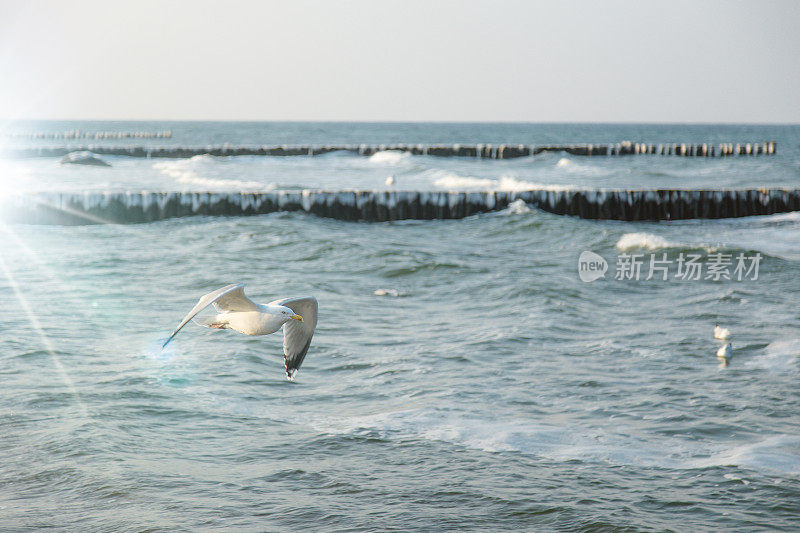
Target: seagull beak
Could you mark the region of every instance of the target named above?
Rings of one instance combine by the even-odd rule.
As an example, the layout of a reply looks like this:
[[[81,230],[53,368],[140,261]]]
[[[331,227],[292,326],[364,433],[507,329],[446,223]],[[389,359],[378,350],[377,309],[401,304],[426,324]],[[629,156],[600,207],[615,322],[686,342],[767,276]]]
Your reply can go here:
[[[300,322],[303,322],[303,317],[299,315],[295,314],[290,317],[292,319],[294,319]]]

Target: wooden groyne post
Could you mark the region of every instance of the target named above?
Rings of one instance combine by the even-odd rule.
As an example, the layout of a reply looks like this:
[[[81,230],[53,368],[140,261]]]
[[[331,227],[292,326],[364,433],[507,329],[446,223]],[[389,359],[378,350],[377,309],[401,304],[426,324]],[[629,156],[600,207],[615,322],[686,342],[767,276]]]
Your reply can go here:
[[[467,192],[379,191],[324,191],[320,190],[222,193],[181,192],[71,193],[39,193],[7,198],[0,208],[0,214],[6,222],[40,224],[144,223],[178,217],[201,216],[249,216],[284,211],[296,211],[344,221],[378,222],[411,219],[456,219],[505,208],[513,201],[521,200],[546,212],[595,220],[656,221],[729,218],[780,213],[800,210],[800,189],[711,189],[695,190],[673,189],[638,190],[606,189],[593,190],[585,189]]]
[[[774,155],[777,151],[777,144],[774,140],[765,142],[708,144],[686,143],[656,144],[624,142],[613,144],[575,144],[553,145],[499,144],[485,144],[463,145],[459,144],[437,145],[410,144],[310,145],[244,146],[223,145],[219,146],[119,146],[97,145],[75,146],[46,146],[2,149],[2,155],[9,157],[61,157],[73,151],[89,151],[99,155],[157,158],[187,158],[199,155],[226,156],[316,156],[339,151],[368,156],[384,151],[397,151],[420,155],[440,157],[457,157],[487,159],[510,159],[533,156],[547,152],[562,152],[577,156],[617,156],[650,155],[692,157],[716,157]]]

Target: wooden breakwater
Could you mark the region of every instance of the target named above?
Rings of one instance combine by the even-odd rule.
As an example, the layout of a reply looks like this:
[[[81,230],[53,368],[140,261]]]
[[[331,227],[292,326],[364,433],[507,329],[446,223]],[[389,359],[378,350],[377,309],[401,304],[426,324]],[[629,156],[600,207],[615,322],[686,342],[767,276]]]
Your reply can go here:
[[[73,193],[39,193],[7,198],[0,207],[0,215],[6,222],[67,225],[101,223],[144,223],[178,217],[201,216],[249,216],[284,211],[297,211],[340,220],[376,222],[411,219],[456,219],[505,208],[512,202],[520,200],[547,212],[584,218],[632,221],[655,221],[689,219],[713,219],[772,214],[800,210],[800,189],[688,190],[677,189],[643,190],[602,189],[598,190],[573,189],[557,190],[540,189],[523,191],[451,192],[387,191],[323,191],[319,190],[221,193],[179,192]]]
[[[172,130],[154,131],[86,131],[76,130],[59,131],[51,132],[0,132],[0,137],[15,139],[62,139],[66,140],[81,139],[93,139],[97,140],[106,139],[130,139],[134,138],[143,139],[167,139],[172,137]]]
[[[1,154],[8,157],[61,157],[73,151],[89,151],[99,155],[107,155],[150,158],[185,158],[201,155],[224,156],[316,156],[334,152],[347,152],[367,156],[384,151],[398,151],[418,155],[488,159],[508,159],[532,156],[546,152],[563,152],[578,156],[607,156],[652,155],[694,157],[714,157],[772,155],[777,151],[776,141],[745,143],[670,143],[662,144],[625,142],[611,144],[575,144],[553,145],[499,144],[383,144],[337,145],[222,146],[109,146],[99,145],[77,146],[46,146],[4,149]]]

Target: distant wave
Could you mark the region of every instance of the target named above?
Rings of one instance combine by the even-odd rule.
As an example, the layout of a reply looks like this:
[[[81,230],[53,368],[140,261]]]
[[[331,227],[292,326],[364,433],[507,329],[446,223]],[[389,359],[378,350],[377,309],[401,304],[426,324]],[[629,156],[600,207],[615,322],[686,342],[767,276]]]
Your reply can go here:
[[[455,173],[439,170],[428,172],[434,179],[433,184],[437,187],[444,189],[451,190],[478,189],[482,190],[519,191],[536,189],[557,190],[565,190],[571,187],[560,185],[544,185],[544,184],[520,180],[512,176],[503,176],[499,179],[481,178],[466,176],[462,176]]]
[[[433,173],[440,176],[432,182],[438,187],[449,189],[470,188],[478,188],[487,189],[491,188],[497,183],[495,180],[462,176],[454,173],[443,171],[436,171]]]
[[[567,157],[562,157],[556,162],[555,166],[559,175],[564,173],[572,175],[591,177],[608,175],[610,171],[595,165],[590,162],[579,163]]]
[[[370,156],[369,159],[370,163],[392,165],[394,165],[408,160],[411,156],[410,152],[395,150],[386,150],[384,151],[379,151]]]
[[[254,181],[247,181],[232,179],[213,178],[200,175],[203,170],[208,170],[210,166],[216,164],[215,157],[208,155],[198,155],[187,159],[173,160],[154,163],[153,168],[160,171],[179,183],[193,186],[229,190],[233,189],[250,190],[271,190],[276,187],[272,184],[265,184]]]

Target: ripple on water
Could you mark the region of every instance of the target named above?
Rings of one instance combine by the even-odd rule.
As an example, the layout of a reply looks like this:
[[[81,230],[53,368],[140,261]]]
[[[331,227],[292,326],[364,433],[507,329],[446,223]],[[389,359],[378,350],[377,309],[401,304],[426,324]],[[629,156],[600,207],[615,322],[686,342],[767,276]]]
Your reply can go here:
[[[797,295],[800,231],[797,214],[736,220],[641,223],[591,221],[554,215],[517,203],[505,211],[450,221],[412,221],[377,224],[345,223],[297,213],[235,218],[199,217],[127,226],[47,227],[14,226],[14,234],[47,269],[11,238],[4,241],[3,259],[36,315],[37,329],[5,276],[0,276],[1,324],[0,452],[0,526],[97,530],[188,529],[296,530],[444,529],[529,530],[797,530],[800,489]],[[618,187],[669,186],[794,185],[797,154],[788,149],[755,175],[744,159],[705,161],[676,158],[592,158],[557,167],[563,153],[506,162],[409,156],[379,164],[347,153],[315,158],[254,158],[199,161],[191,169],[199,178],[290,183],[298,187],[382,187],[389,167],[403,187],[430,189],[445,174],[499,183],[503,176],[538,183]],[[296,383],[285,381],[280,334],[260,339],[188,326],[165,351],[159,343],[204,291],[239,281],[259,303],[290,294],[315,294],[320,302],[320,325]],[[606,126],[448,125],[445,130],[406,125],[405,137],[447,138],[452,128],[469,138],[629,138],[646,130],[651,137],[745,137],[754,131],[790,147],[799,145],[786,128]],[[681,253],[763,254],[761,276],[754,282],[615,281],[612,274],[620,250],[676,260]],[[334,128],[345,138],[374,138],[386,125],[240,125],[222,135],[287,135]],[[138,189],[163,184],[164,172],[122,157],[109,174],[121,188]],[[609,260],[607,279],[582,283],[575,262],[583,250],[592,250]],[[39,160],[28,162],[43,184],[64,180],[65,188],[95,187],[78,168],[71,177]],[[718,368],[713,330],[716,321],[734,331],[734,357],[725,369]],[[175,125],[192,139],[224,126]]]

